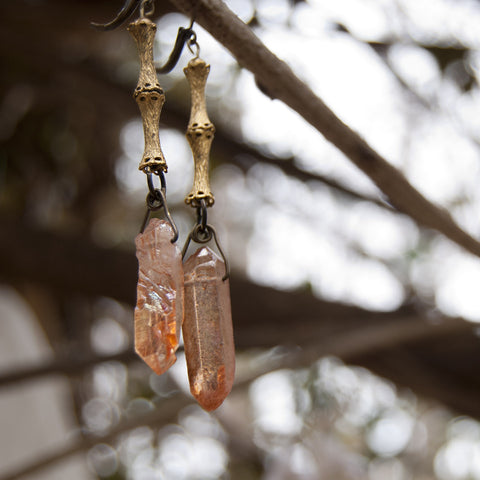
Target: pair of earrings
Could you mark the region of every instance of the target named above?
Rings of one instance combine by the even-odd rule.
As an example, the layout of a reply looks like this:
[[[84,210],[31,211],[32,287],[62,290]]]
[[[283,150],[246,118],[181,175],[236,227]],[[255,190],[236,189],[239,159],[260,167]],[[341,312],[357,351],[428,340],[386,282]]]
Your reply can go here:
[[[150,2],[143,0],[140,4],[140,18],[129,25],[128,29],[136,43],[140,59],[140,73],[134,96],[142,116],[145,146],[139,169],[146,173],[149,192],[147,196],[147,213],[140,233],[135,239],[139,270],[135,316],[135,350],[156,374],[162,374],[176,362],[175,352],[178,348],[182,330],[191,393],[205,410],[214,410],[223,402],[233,386],[235,365],[235,357],[227,263],[213,227],[207,223],[207,209],[215,202],[209,183],[209,153],[215,130],[207,114],[205,95],[206,83],[210,68],[199,56],[199,48],[191,25],[188,29],[181,28],[172,54],[164,67],[156,68],[153,58],[153,48],[156,26],[147,16],[153,13]],[[178,231],[167,207],[165,175],[167,165],[160,145],[159,126],[161,110],[165,100],[164,92],[158,81],[157,72],[168,73],[176,63],[186,41],[190,49],[197,47],[196,55],[184,70],[191,91],[191,113],[186,135],[192,150],[195,167],[193,188],[184,201],[197,210],[197,219],[182,251],[176,246]],[[205,245],[183,262],[191,241],[204,244],[212,240],[215,242],[222,258]],[[151,211],[163,209],[165,219],[150,218]],[[119,17],[127,15],[121,11],[115,22],[99,27],[103,29],[116,28]],[[156,176],[159,181],[159,188],[154,185]],[[145,8],[149,3],[150,11],[145,14]]]

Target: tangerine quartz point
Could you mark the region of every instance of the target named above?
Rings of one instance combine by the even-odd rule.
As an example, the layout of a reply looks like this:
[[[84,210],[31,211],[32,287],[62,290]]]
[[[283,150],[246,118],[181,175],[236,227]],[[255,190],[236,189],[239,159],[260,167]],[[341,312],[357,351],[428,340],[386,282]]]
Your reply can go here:
[[[139,264],[139,272],[137,288],[137,300],[134,317],[135,329],[135,349],[137,353],[158,376],[163,373],[176,362],[175,352],[178,348],[183,317],[184,297],[184,280],[181,253],[177,246],[171,243],[174,233],[172,228],[167,221],[153,218],[144,231],[135,238],[136,248],[136,253]]]
[[[231,313],[229,280],[222,281],[225,271],[225,263],[209,247],[201,247],[184,263],[185,281],[185,318],[183,326],[183,334],[190,387],[191,392],[203,409],[210,411],[219,407],[232,389],[235,371],[235,354]]]

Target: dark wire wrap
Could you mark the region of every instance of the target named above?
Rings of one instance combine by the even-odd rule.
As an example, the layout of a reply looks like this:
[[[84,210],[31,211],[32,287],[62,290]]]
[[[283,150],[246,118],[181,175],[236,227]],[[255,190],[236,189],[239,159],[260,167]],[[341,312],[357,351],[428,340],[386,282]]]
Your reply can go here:
[[[188,236],[182,250],[182,259],[184,259],[192,239],[195,243],[202,244],[208,243],[213,238],[217,248],[225,264],[225,273],[221,280],[224,281],[228,279],[230,275],[229,263],[221,246],[215,229],[207,223],[207,208],[204,199],[202,199],[201,204],[197,209],[197,221]]]
[[[152,211],[156,211],[163,208],[165,218],[171,226],[174,234],[170,242],[175,243],[178,239],[178,228],[174,222],[169,210],[166,198],[166,183],[163,171],[154,172],[160,178],[160,188],[155,187],[153,179],[154,173],[151,172],[147,172],[147,183],[149,191],[146,198],[146,202],[147,210],[139,233],[143,233],[149,221]]]

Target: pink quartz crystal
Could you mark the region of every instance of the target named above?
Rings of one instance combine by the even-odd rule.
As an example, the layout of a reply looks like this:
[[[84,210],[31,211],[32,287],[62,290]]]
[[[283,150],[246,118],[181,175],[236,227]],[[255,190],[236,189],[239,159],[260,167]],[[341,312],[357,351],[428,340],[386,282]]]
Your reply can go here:
[[[233,385],[235,368],[235,355],[231,314],[229,280],[222,281],[225,271],[225,264],[214,252],[207,247],[201,247],[184,263],[185,279],[185,318],[183,328],[183,334],[190,387],[191,393],[205,410],[210,411],[219,407],[231,390]]]
[[[184,281],[181,254],[177,246],[170,242],[174,235],[172,228],[168,222],[154,218],[149,223],[144,232],[136,236],[136,253],[139,264],[139,275],[137,289],[137,302],[135,310],[135,349],[139,356],[159,375],[165,372],[176,360],[175,352],[178,347],[183,316],[183,297]]]

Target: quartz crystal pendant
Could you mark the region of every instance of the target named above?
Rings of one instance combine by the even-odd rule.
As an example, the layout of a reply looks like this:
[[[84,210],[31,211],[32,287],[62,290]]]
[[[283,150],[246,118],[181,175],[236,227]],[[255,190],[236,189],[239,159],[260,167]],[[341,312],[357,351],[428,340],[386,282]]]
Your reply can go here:
[[[205,410],[210,411],[215,409],[221,405],[233,386],[235,367],[235,357],[230,299],[229,280],[221,280],[225,273],[225,263],[211,250],[207,247],[201,247],[184,263],[185,281],[185,318],[183,328],[183,334],[188,372],[191,393]]]
[[[149,223],[144,232],[136,236],[136,253],[139,264],[139,275],[137,289],[137,302],[135,310],[135,349],[138,355],[159,375],[165,372],[176,360],[175,352],[178,347],[183,315],[184,300],[183,296],[184,282],[181,254],[177,246],[170,242],[174,235],[171,225],[166,221],[153,218]]]

